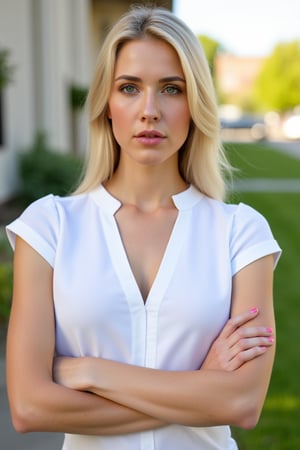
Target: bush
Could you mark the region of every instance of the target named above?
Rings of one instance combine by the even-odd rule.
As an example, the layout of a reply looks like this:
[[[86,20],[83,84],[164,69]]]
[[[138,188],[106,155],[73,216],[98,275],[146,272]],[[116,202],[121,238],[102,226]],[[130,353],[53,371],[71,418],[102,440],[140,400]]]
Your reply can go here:
[[[12,282],[13,274],[12,276],[13,271],[11,263],[0,264],[0,323],[6,323],[8,319],[10,312],[12,293]]]
[[[70,104],[72,110],[79,110],[83,108],[88,94],[88,88],[84,87],[85,86],[72,85],[70,88],[69,94]]]
[[[82,168],[82,159],[69,154],[64,154],[54,151],[48,147],[46,140],[45,135],[40,133],[37,136],[31,149],[20,156],[20,162],[19,166],[21,181],[21,197],[26,205],[37,199],[50,193],[63,196],[68,194],[77,184]]]

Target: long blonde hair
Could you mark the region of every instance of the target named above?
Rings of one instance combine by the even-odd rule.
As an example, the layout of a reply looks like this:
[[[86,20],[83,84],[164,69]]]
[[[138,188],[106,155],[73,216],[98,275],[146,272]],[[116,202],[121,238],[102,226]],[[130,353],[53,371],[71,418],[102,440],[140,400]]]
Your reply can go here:
[[[75,193],[87,192],[109,179],[113,174],[118,164],[119,158],[119,148],[113,135],[111,125],[107,115],[107,107],[113,79],[113,75],[117,56],[122,45],[131,40],[139,40],[146,36],[158,38],[170,44],[178,54],[186,80],[187,94],[191,117],[191,123],[188,138],[179,152],[179,169],[182,176],[187,182],[192,184],[207,196],[222,200],[225,196],[226,189],[225,174],[230,172],[230,167],[223,150],[220,137],[220,129],[215,91],[206,57],[197,38],[183,22],[168,10],[161,8],[154,8],[135,6],[117,22],[108,34],[98,56],[94,78],[91,85],[87,101],[89,117],[89,152],[82,180]]]

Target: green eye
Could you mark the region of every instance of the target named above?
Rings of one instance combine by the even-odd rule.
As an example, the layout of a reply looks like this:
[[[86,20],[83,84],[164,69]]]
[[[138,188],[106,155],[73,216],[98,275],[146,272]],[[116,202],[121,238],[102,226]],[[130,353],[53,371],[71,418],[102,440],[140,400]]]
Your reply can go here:
[[[135,86],[129,84],[121,86],[120,90],[126,94],[132,94],[136,93],[137,90]]]
[[[175,95],[181,92],[180,88],[177,86],[167,86],[164,90],[164,92],[170,95]]]

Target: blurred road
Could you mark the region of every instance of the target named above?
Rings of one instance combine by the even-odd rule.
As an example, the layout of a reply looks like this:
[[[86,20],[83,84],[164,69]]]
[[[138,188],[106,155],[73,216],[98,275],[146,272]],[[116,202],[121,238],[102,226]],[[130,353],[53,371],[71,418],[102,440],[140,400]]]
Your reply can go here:
[[[61,450],[63,438],[61,434],[53,433],[37,433],[19,434],[14,429],[11,422],[7,398],[5,380],[5,330],[1,326],[0,331],[0,450]]]
[[[0,392],[0,446],[1,450],[60,450],[62,447],[62,435],[54,433],[35,433],[19,434],[15,432],[12,426],[9,413],[5,388],[1,385]]]

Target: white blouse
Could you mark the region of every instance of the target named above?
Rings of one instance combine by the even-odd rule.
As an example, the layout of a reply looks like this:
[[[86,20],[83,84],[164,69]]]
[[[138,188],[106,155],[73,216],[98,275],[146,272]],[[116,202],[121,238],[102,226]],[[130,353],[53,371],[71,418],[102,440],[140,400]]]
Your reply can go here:
[[[58,355],[73,356],[95,356],[147,367],[170,370],[198,370],[212,342],[220,332],[230,314],[232,276],[251,262],[268,254],[274,254],[274,267],[281,252],[264,217],[250,207],[243,204],[229,205],[206,197],[192,186],[172,198],[179,212],[160,267],[145,304],[130,267],[114,215],[121,205],[102,185],[90,193],[67,197],[48,195],[30,205],[21,216],[7,227],[8,236],[13,247],[17,234],[29,243],[54,269],[53,287],[56,325],[56,351]],[[66,434],[63,450],[231,450],[237,448],[228,426],[202,428],[173,425],[156,430],[109,437]]]

